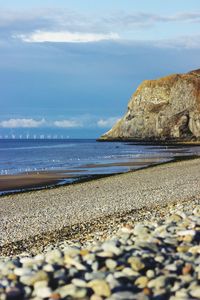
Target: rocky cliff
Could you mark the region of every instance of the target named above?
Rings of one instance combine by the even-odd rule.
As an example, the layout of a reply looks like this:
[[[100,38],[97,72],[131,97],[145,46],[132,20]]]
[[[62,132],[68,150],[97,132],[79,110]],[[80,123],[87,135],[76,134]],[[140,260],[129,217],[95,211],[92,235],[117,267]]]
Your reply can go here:
[[[128,105],[128,110],[124,117],[115,124],[112,129],[105,133],[101,138],[101,140],[123,139],[143,140],[166,141],[170,140],[181,141],[185,141],[200,140],[200,69],[184,74],[175,74],[155,80],[144,81],[132,96]]]

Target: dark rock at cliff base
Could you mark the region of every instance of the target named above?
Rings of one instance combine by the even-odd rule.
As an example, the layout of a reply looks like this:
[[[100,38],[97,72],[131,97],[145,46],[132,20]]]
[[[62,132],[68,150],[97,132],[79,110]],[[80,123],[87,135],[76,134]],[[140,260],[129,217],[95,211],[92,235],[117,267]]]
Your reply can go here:
[[[143,82],[132,96],[128,105],[128,110],[124,117],[115,124],[112,129],[107,132],[100,138],[101,140],[126,139],[138,140],[145,141],[143,140],[160,141],[200,141],[200,69],[184,74],[175,74],[156,80],[148,80]]]

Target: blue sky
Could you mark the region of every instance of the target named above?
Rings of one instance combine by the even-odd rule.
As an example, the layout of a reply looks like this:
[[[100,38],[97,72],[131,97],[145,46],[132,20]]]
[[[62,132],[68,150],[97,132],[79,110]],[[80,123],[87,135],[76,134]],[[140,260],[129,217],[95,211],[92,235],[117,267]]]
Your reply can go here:
[[[163,76],[172,73],[186,72],[193,69],[199,68],[200,56],[200,0],[170,0],[166,2],[159,0],[142,0],[138,1],[128,0],[108,0],[96,1],[92,0],[28,1],[0,0],[0,80],[1,84],[0,97],[1,110],[0,115],[0,136],[39,135],[43,134],[68,136],[72,137],[95,138],[110,128],[116,120],[122,116],[126,109],[129,98],[141,81]]]

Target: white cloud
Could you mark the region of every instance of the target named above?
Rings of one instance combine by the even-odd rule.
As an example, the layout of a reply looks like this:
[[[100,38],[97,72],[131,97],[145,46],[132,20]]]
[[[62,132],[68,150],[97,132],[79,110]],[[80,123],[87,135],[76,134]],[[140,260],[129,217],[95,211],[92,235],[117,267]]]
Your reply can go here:
[[[62,128],[78,128],[83,126],[82,122],[81,122],[77,120],[63,120],[59,121],[55,121],[53,124],[57,127]]]
[[[21,10],[5,10],[1,9],[0,14],[0,27],[13,26],[13,28],[20,26],[23,30],[24,25],[26,25],[25,30],[32,28],[37,29],[49,30],[61,28],[69,31],[73,30],[79,32],[89,32],[98,31],[104,29],[116,28],[120,26],[128,26],[143,27],[145,25],[160,23],[186,22],[193,23],[200,23],[200,10],[182,11],[175,14],[169,14],[149,13],[145,11],[124,10],[120,11],[116,9],[111,13],[102,15],[97,12],[92,14],[84,14],[77,11],[71,11],[68,9],[59,9],[39,8],[41,9],[19,11]]]
[[[97,128],[95,127],[104,128],[109,128],[113,126],[118,120],[120,118],[114,117],[106,118],[102,118],[98,119],[97,116],[86,115],[82,115],[82,116],[66,119],[60,120],[48,120],[44,119],[38,120],[31,118],[12,118],[7,120],[1,121],[0,122],[0,128],[39,128],[45,126],[45,127],[56,128],[66,128],[70,129],[77,128]]]
[[[29,34],[25,34],[15,35],[14,37],[20,39],[25,42],[33,43],[52,42],[62,42],[79,43],[96,42],[106,40],[114,40],[119,39],[119,35],[115,33],[102,34],[98,33],[84,33],[78,32],[74,33],[67,31],[60,31],[56,32],[48,31],[41,31],[39,30]]]
[[[169,14],[165,13],[161,14],[155,11],[155,13],[149,13],[145,11],[121,10],[114,9],[112,13],[100,14],[98,11],[92,14],[86,13],[82,13],[78,11],[72,11],[68,9],[43,8],[23,11],[15,10],[0,10],[0,26],[2,38],[10,43],[12,38],[16,38],[24,42],[31,43],[53,42],[56,43],[85,43],[102,41],[107,40],[126,40],[137,41],[137,37],[149,43],[149,29],[158,26],[163,26],[163,37],[170,40],[174,34],[171,30],[167,30],[167,26],[175,25],[178,36],[183,35],[183,28],[182,24],[194,24],[194,26],[200,24],[200,10],[180,11],[173,14]],[[195,32],[190,25],[187,33],[192,36]],[[152,39],[157,39],[158,34],[154,31]],[[141,34],[140,30],[145,34]]]
[[[36,120],[29,118],[31,119],[22,118],[24,119],[11,119],[3,121],[0,122],[0,127],[3,128],[35,128],[40,127],[40,126],[45,124],[46,123],[45,119],[39,120],[40,121]]]
[[[97,120],[99,121],[97,123],[98,127],[103,128],[109,128],[113,126],[119,119],[118,117],[109,117],[111,118]]]
[[[169,39],[159,40],[155,41],[156,46],[162,48],[177,48],[194,49],[199,49],[200,47],[200,35],[192,35],[190,36],[180,36],[173,39]]]
[[[127,28],[127,26],[133,27],[132,26],[140,28],[147,28],[154,25],[161,23],[172,23],[176,22],[183,23],[199,23],[200,21],[200,11],[196,11],[198,12],[187,12],[189,13],[182,12],[175,14],[170,15],[162,14],[151,13],[141,12],[132,12],[128,13],[126,12],[119,14],[113,14],[112,16],[108,16],[107,19],[108,23],[110,19],[110,21],[112,25],[121,25]]]

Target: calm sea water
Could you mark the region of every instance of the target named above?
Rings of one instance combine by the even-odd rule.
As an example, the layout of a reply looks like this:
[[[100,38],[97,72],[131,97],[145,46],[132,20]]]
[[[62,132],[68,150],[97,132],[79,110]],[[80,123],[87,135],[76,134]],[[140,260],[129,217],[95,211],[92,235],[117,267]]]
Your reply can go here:
[[[61,170],[65,171],[70,170],[79,170],[79,175],[92,175],[111,174],[121,172],[126,172],[132,169],[140,168],[151,164],[168,161],[176,157],[182,156],[199,155],[200,153],[200,147],[189,147],[156,146],[140,145],[128,143],[116,142],[111,143],[107,142],[100,143],[93,140],[75,140],[70,139],[66,140],[0,140],[0,175],[15,174],[34,171],[38,172],[43,171]],[[126,163],[130,162],[132,166],[120,166],[119,163]],[[143,162],[144,165],[134,165],[134,162]]]

